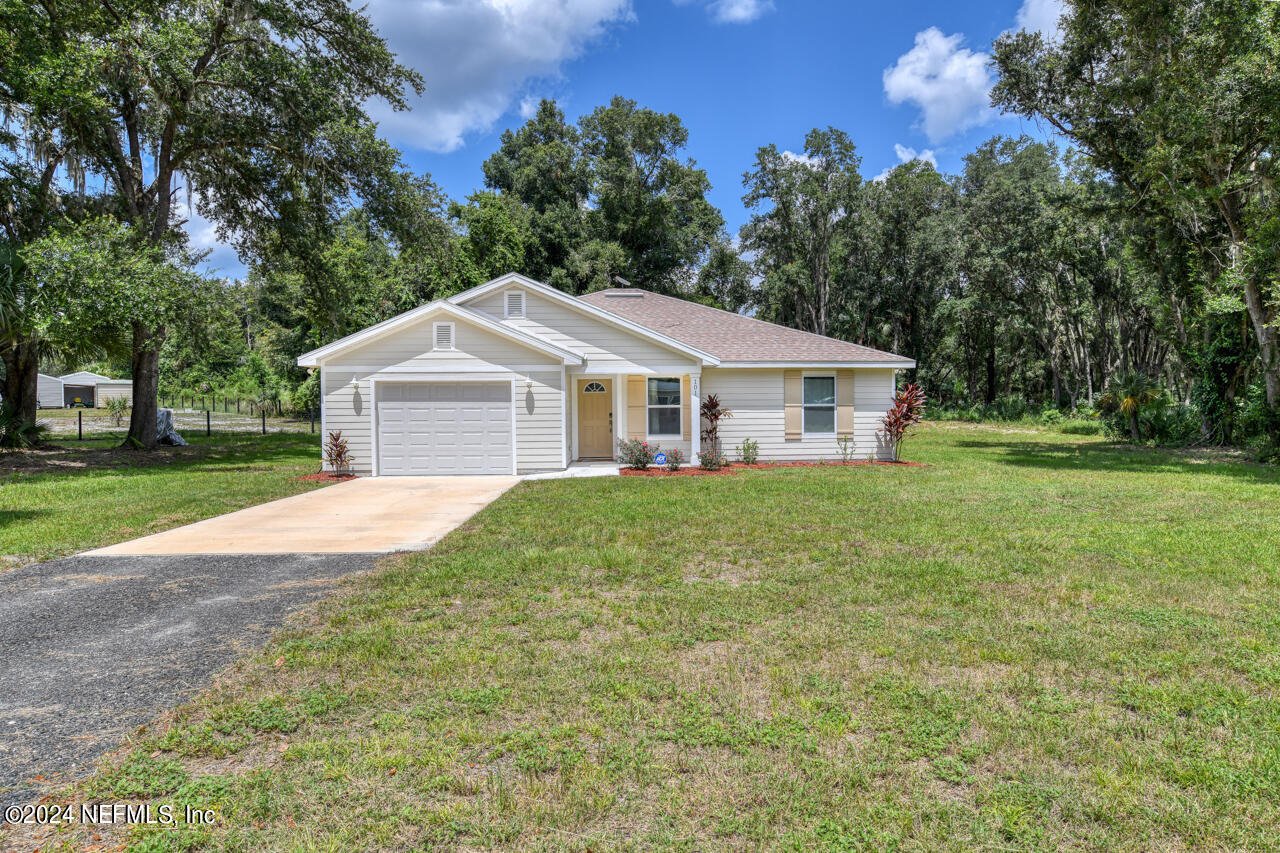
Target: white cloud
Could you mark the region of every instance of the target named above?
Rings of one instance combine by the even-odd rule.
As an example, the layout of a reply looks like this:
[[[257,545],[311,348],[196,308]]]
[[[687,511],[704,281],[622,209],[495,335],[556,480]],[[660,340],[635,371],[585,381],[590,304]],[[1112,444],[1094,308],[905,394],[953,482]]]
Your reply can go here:
[[[1024,0],[1017,13],[1015,29],[1030,32],[1039,31],[1052,43],[1061,39],[1059,20],[1064,12],[1063,0]]]
[[[781,156],[786,160],[791,162],[813,167],[817,165],[817,159],[806,154],[799,154],[788,150],[784,150]]]
[[[707,7],[714,21],[721,23],[748,23],[773,10],[774,6],[772,0],[715,0]]]
[[[423,96],[412,99],[412,111],[396,113],[377,103],[370,110],[392,142],[446,153],[462,146],[467,133],[487,130],[521,98],[532,81],[558,78],[563,63],[576,57],[615,24],[633,19],[630,0],[372,0],[367,11],[402,63],[418,70],[427,85]]]
[[[521,99],[518,110],[519,114],[522,118],[527,120],[532,118],[536,115],[541,99],[532,95],[528,95]]]
[[[917,160],[930,163],[936,170],[937,164],[935,153],[932,149],[926,149],[919,151],[911,147],[905,146],[899,143],[894,143],[894,150],[900,164],[912,162]],[[883,182],[894,167],[890,166],[884,169],[871,179],[876,182]]]
[[[917,152],[917,150],[899,143],[895,143],[894,148],[895,153],[901,163],[911,162],[917,160],[930,163],[936,168],[937,164],[935,153],[932,149],[925,149]]]
[[[179,220],[186,220],[183,227],[188,237],[190,249],[199,252],[209,252],[200,266],[206,273],[236,277],[244,276],[246,269],[234,248],[219,241],[215,224],[199,214],[200,198],[195,192],[188,207],[185,181],[181,176],[178,180],[179,188],[175,198],[175,214]]]
[[[922,129],[931,142],[936,142],[984,122],[993,114],[989,104],[989,92],[993,82],[988,64],[990,55],[962,47],[963,34],[944,35],[936,26],[916,33],[914,47],[883,72],[884,91],[893,104],[909,102],[920,107]]]

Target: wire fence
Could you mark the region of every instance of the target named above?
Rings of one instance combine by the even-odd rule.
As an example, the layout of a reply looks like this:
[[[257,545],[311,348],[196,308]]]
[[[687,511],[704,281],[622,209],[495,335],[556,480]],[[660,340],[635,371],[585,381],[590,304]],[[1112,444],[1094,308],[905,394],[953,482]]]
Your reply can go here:
[[[167,400],[161,400],[161,408],[172,408],[176,432],[185,437],[200,436],[287,433],[319,433],[319,413],[313,410],[299,417],[282,415],[279,411],[269,412],[266,406],[253,413],[229,411],[166,405]],[[123,438],[128,432],[129,412],[118,417],[103,409],[78,408],[74,409],[41,409],[36,420],[55,438],[81,440],[115,437]]]

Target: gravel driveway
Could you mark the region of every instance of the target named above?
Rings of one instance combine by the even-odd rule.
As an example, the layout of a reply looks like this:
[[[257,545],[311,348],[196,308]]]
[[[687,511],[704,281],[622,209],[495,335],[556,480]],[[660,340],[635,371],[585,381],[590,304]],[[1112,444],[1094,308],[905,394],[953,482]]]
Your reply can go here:
[[[117,746],[126,733],[209,683],[210,677],[244,651],[260,646],[290,611],[328,594],[338,577],[373,567],[372,555],[275,555],[125,556],[82,556],[36,564],[0,574],[0,805],[26,801],[41,793],[35,775],[58,783],[87,774],[96,758]]]

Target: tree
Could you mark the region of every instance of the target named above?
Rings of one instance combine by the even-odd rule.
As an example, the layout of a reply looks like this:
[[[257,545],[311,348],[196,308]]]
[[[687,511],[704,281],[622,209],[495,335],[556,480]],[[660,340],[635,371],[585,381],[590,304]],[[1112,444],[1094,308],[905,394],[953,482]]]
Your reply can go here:
[[[567,283],[563,278],[574,253],[588,241],[586,211],[592,185],[591,168],[582,150],[581,132],[568,122],[554,101],[542,99],[534,117],[516,131],[503,131],[500,148],[483,163],[486,186],[524,205],[529,210],[529,227],[533,237],[531,251],[525,255],[522,273],[564,288]]]
[[[638,107],[637,102],[617,97],[581,118],[577,127],[570,125],[554,102],[544,100],[533,118],[518,130],[504,132],[499,150],[484,163],[486,185],[526,208],[531,239],[525,247],[523,271],[566,291],[580,293],[612,285],[615,275],[660,292],[687,295],[697,292],[699,271],[714,253],[728,244],[722,216],[705,198],[710,186],[705,171],[680,156],[689,136],[678,116]]]
[[[1136,371],[1129,370],[1117,374],[1108,385],[1106,391],[1099,399],[1099,408],[1104,412],[1117,412],[1126,418],[1132,440],[1135,444],[1141,441],[1139,426],[1139,415],[1142,409],[1160,399],[1162,391],[1159,385],[1146,376]]]
[[[724,234],[724,223],[721,214],[705,197],[711,186],[705,172],[690,160],[680,160],[680,153],[688,143],[688,132],[678,116],[640,108],[635,101],[615,96],[607,106],[598,107],[580,120],[583,149],[591,168],[593,209],[589,215],[590,232],[595,239],[619,245],[627,258],[628,279],[660,292],[679,293],[690,290],[698,269]]]
[[[830,128],[812,130],[806,137],[803,156],[779,151],[773,144],[758,149],[754,169],[744,175],[744,206],[756,212],[740,232],[743,250],[756,254],[756,273],[761,276],[765,313],[769,319],[825,335],[832,318],[835,272],[838,267],[839,236],[850,212],[857,208],[861,177],[859,171],[860,160],[846,132]]]
[[[994,58],[1000,76],[992,96],[993,103],[1007,110],[1043,119],[1083,150],[1129,192],[1144,214],[1165,222],[1184,239],[1200,247],[1204,283],[1215,292],[1236,294],[1245,304],[1258,346],[1272,439],[1280,444],[1280,316],[1277,312],[1276,235],[1280,230],[1275,195],[1275,146],[1280,127],[1280,7],[1264,0],[1215,0],[1205,3],[1173,3],[1156,6],[1131,0],[1106,0],[1072,4],[1062,23],[1062,41],[1052,44],[1037,33],[1009,33],[996,40]]]
[[[373,98],[403,109],[405,88],[421,89],[419,76],[399,65],[364,15],[339,0],[288,0],[254,4],[241,0],[131,0],[110,4],[79,0],[56,4],[0,0],[0,17],[10,32],[20,32],[26,46],[0,67],[5,110],[23,109],[67,139],[79,154],[87,174],[106,188],[117,216],[136,236],[140,250],[176,251],[183,239],[175,189],[181,177],[200,208],[247,257],[266,245],[287,247],[314,264],[306,250],[334,219],[333,211],[360,197],[379,210],[395,204],[388,183],[399,162],[398,154],[376,138],[364,106]],[[132,323],[133,406],[127,443],[154,447],[159,358],[167,330],[160,318],[140,309]]]

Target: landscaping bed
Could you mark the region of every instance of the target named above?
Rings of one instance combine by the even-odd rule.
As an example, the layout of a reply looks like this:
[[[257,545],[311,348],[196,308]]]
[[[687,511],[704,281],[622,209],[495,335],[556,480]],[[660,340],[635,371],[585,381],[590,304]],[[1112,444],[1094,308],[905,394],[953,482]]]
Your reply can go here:
[[[717,469],[705,469],[699,466],[686,466],[673,471],[663,467],[654,466],[647,469],[621,468],[619,473],[624,476],[641,476],[656,477],[721,475],[732,474],[745,470],[762,470],[778,468],[868,467],[924,467],[923,463],[907,461],[828,461],[760,462],[754,463],[730,462]]]

